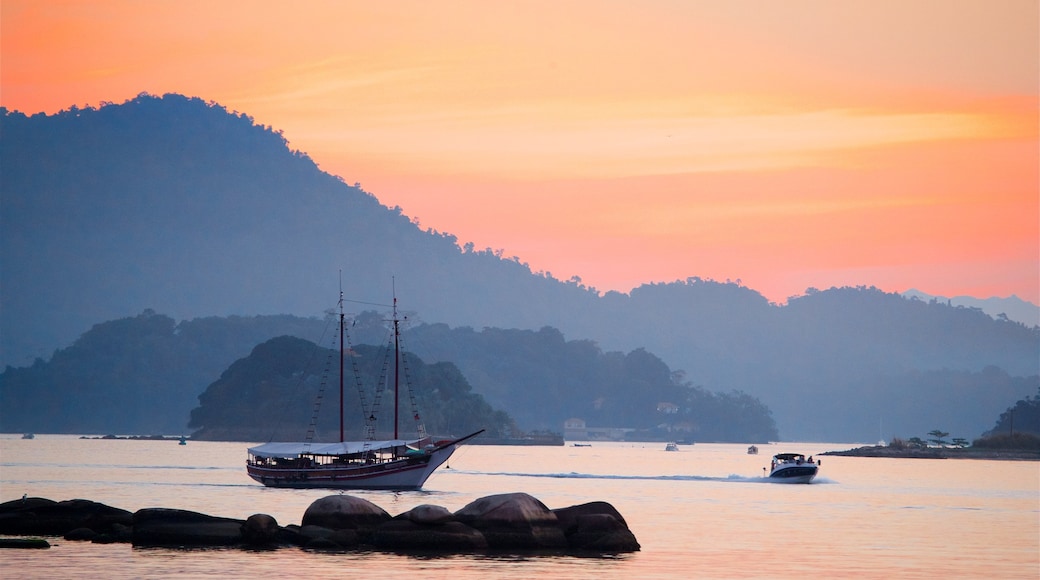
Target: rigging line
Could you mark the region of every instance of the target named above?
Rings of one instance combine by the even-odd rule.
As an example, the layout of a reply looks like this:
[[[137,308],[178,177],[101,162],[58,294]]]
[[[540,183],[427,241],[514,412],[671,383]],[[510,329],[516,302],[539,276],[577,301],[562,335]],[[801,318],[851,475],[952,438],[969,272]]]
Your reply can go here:
[[[305,442],[308,448],[315,437],[318,419],[331,372],[331,368],[336,347],[338,343],[337,337],[333,334],[331,338],[333,348],[327,351],[324,368],[321,377],[318,392],[315,397],[312,411],[312,415],[305,438]],[[328,334],[327,330],[331,325],[331,321],[335,319],[335,314],[331,311],[327,319],[326,332],[322,334]],[[342,344],[338,346],[342,349]],[[307,368],[311,367],[308,363]]]
[[[361,301],[356,300],[344,299],[344,302],[348,302],[358,304],[383,307],[389,308],[393,306],[392,305],[380,303]]]
[[[326,323],[319,338],[302,368],[301,374],[289,394],[289,401],[295,401],[300,400],[299,394],[303,391],[303,387],[308,375],[307,371],[313,367],[314,360],[316,359],[321,349],[320,345],[326,340],[331,325],[332,319],[327,316],[325,320]],[[267,442],[272,442],[278,429],[278,425],[272,421]],[[322,394],[319,392],[319,398]]]
[[[400,336],[400,341],[402,354],[401,359],[404,372],[405,385],[410,404],[410,410],[414,420],[417,433],[419,438],[423,439],[427,437],[427,433],[425,425],[421,418],[416,400],[415,389],[412,388],[413,380],[411,370],[409,363],[409,353],[404,345],[403,336]]]
[[[364,440],[373,440],[375,436],[375,415],[369,407],[366,397],[358,359],[358,355],[355,351],[348,329],[345,326],[345,340],[348,353],[350,358],[355,380],[355,384],[360,400],[362,419],[365,426]]]

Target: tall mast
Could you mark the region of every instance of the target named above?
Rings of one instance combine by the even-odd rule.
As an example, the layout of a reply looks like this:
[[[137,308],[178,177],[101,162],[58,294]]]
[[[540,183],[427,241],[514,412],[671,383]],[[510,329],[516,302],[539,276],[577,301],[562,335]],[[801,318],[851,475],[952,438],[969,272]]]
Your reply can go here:
[[[397,307],[396,290],[394,285],[393,294],[393,325],[395,354],[394,367],[394,440],[398,439],[398,423],[399,403],[398,399],[399,385],[399,322],[397,314]]]
[[[340,442],[345,442],[344,431],[344,340],[345,318],[343,307],[342,273],[340,272],[339,316],[339,384],[339,428]]]

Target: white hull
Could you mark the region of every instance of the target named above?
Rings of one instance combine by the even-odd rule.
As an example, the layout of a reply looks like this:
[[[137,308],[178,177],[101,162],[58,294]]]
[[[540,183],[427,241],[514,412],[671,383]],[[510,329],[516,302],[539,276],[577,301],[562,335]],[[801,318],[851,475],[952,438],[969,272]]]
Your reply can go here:
[[[769,478],[770,482],[777,483],[808,484],[817,476],[815,470],[813,473],[805,475],[786,476],[782,475],[775,475],[771,474]]]
[[[246,466],[250,477],[268,487],[295,488],[370,489],[412,490],[421,488],[433,472],[449,459],[456,448],[454,444],[433,451],[425,455],[404,457],[396,460],[372,464],[358,464],[345,466],[329,465],[302,468],[268,467],[252,464]]]
[[[811,456],[807,461],[803,455],[786,453],[774,456],[768,478],[769,482],[782,483],[807,484],[811,482],[817,474],[819,467],[818,463],[812,461]]]

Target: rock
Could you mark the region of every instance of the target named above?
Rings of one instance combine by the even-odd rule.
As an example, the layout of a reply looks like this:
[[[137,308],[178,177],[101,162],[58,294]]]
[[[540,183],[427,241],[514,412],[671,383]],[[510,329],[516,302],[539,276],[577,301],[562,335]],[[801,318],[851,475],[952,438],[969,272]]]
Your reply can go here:
[[[565,534],[571,534],[577,529],[577,518],[582,515],[597,514],[605,514],[613,516],[620,523],[627,528],[627,524],[621,514],[609,503],[601,501],[596,501],[563,508],[551,510],[557,517]]]
[[[612,505],[606,502],[598,501],[554,510],[567,539],[570,548],[580,550],[617,553],[636,551],[640,550],[640,546],[621,515]]]
[[[303,547],[310,550],[327,551],[341,551],[345,549],[344,547],[328,538],[315,538],[306,542]]]
[[[354,547],[360,544],[360,540],[358,534],[355,530],[345,529],[336,530],[320,526],[312,525],[306,525],[299,528],[300,545],[307,547],[315,547],[315,541],[320,540],[316,545],[321,546],[327,543],[331,543],[337,549],[344,549]]]
[[[380,507],[367,500],[349,495],[334,495],[324,497],[312,503],[305,512],[302,519],[302,526],[315,525],[337,530],[347,529],[356,531],[362,541],[366,541],[377,526],[391,519],[390,515]]]
[[[259,546],[270,545],[276,543],[279,533],[279,527],[276,520],[272,516],[265,514],[253,514],[242,524],[241,531],[242,538],[245,543],[253,546]]]
[[[136,546],[188,547],[197,546],[229,546],[243,543],[242,528],[245,521],[214,516],[183,510],[156,508],[146,508],[133,513],[133,521],[132,544]]]
[[[567,542],[556,515],[537,499],[525,493],[511,493],[484,497],[474,501],[455,513],[455,517],[458,521],[478,530],[485,536],[490,548],[507,550],[552,549],[562,549],[568,546]]]
[[[448,510],[441,506],[427,504],[423,504],[395,517],[406,519],[417,524],[424,525],[434,525],[447,523],[455,520],[454,515]]]
[[[456,521],[454,514],[441,506],[422,504],[393,518],[377,527],[372,536],[372,543],[381,549],[397,551],[426,551],[469,552],[486,549],[488,545],[486,538],[478,530]]]
[[[22,549],[47,549],[51,547],[49,543],[45,540],[40,538],[0,538],[0,548],[7,549],[11,548]]]
[[[633,533],[623,524],[608,514],[590,514],[577,517],[577,528],[575,532],[567,536],[568,543],[572,549],[590,551],[616,553],[639,551],[640,546]]]
[[[92,539],[92,543],[104,544],[119,543],[131,543],[133,529],[130,525],[114,524],[111,532],[100,533]]]
[[[0,534],[23,535],[37,534],[61,536],[77,528],[88,528],[99,533],[111,532],[116,524],[131,525],[133,516],[129,511],[86,500],[76,499],[58,502],[43,498],[25,498],[0,504]]]
[[[95,531],[89,528],[77,528],[67,532],[64,536],[64,540],[75,541],[93,541],[99,534]]]
[[[488,541],[480,531],[456,521],[449,521],[433,524],[421,524],[407,518],[396,518],[379,526],[373,533],[372,543],[380,549],[396,551],[422,551],[467,552],[483,550],[488,548]]]

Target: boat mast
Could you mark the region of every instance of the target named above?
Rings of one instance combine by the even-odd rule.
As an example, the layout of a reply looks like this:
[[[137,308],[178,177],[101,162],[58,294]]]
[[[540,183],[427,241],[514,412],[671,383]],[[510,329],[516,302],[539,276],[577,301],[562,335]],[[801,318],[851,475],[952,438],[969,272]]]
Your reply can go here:
[[[393,296],[393,325],[395,354],[394,367],[394,440],[398,439],[398,423],[399,403],[398,399],[399,387],[399,322],[397,314],[397,304],[395,284],[394,283]]]
[[[345,442],[344,431],[344,339],[345,317],[343,307],[342,273],[340,272],[339,316],[339,384],[339,428],[340,442]]]

